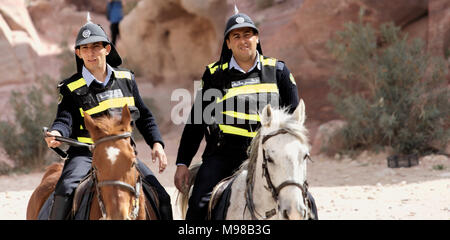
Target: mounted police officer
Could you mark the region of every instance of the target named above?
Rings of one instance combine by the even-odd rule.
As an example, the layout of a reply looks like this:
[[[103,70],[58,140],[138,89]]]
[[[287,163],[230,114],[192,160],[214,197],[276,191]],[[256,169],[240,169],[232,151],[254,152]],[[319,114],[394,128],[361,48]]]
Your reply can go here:
[[[284,62],[263,55],[259,37],[259,31],[249,16],[241,13],[237,13],[228,19],[225,31],[221,55],[218,61],[207,66],[202,78],[202,88],[196,98],[191,110],[189,121],[185,126],[181,139],[177,157],[177,168],[174,179],[176,187],[181,191],[185,192],[190,174],[188,168],[204,136],[206,140],[206,147],[202,157],[202,164],[197,173],[189,203],[186,219],[205,219],[211,192],[214,186],[222,179],[229,176],[248,158],[247,149],[260,124],[258,113],[269,103],[273,106],[287,107],[290,112],[294,111],[299,103],[298,91],[294,78]],[[195,124],[195,116],[203,116],[201,124]],[[210,91],[221,92],[215,97],[209,98],[215,94]]]
[[[146,142],[152,149],[152,160],[159,159],[159,169],[160,173],[164,170],[167,164],[167,160],[164,150],[164,144],[154,117],[151,112],[145,105],[139,93],[133,72],[129,70],[117,67],[122,63],[121,58],[101,26],[93,23],[88,18],[88,22],[80,29],[76,39],[75,52],[77,71],[73,76],[61,82],[58,86],[60,94],[56,117],[45,139],[49,147],[56,148],[62,143],[55,140],[54,136],[70,137],[84,143],[93,143],[84,125],[83,111],[87,112],[92,116],[121,114],[121,108],[127,103],[132,115],[133,123],[143,136]],[[66,219],[71,209],[73,193],[82,178],[86,176],[91,168],[92,155],[88,147],[76,147],[72,146],[67,150],[68,158],[64,164],[62,174],[55,188],[54,202],[48,219]],[[160,205],[159,211],[161,219],[172,219],[172,211],[170,201],[170,197],[147,166],[142,162],[138,160],[138,168],[147,183],[154,187],[158,194]]]

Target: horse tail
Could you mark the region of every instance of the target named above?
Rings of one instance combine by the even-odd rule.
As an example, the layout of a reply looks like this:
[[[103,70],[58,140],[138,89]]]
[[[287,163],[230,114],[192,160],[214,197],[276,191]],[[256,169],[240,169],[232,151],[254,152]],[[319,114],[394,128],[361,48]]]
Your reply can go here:
[[[177,193],[176,203],[178,206],[182,219],[185,219],[187,211],[189,198],[191,196],[192,192],[192,188],[199,169],[202,163],[201,162],[191,166],[189,169],[190,173],[189,180],[188,188],[189,190],[185,192],[181,192],[177,190],[178,194]]]

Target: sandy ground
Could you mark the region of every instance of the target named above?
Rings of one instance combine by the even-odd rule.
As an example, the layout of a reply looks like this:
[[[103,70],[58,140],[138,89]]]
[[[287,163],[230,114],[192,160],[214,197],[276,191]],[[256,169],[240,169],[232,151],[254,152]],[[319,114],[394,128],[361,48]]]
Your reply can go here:
[[[353,219],[435,219],[450,220],[450,159],[442,155],[434,155],[421,158],[419,165],[409,168],[388,168],[386,162],[387,153],[375,154],[364,153],[355,159],[344,158],[338,159],[326,157],[321,155],[313,156],[313,162],[308,164],[308,177],[311,191],[316,200],[320,219],[336,220]],[[22,175],[0,176],[0,220],[18,220],[25,219],[28,200],[33,190],[40,183],[43,171]],[[175,170],[174,162],[177,143],[168,141],[166,149],[170,163],[168,168],[164,173],[156,175],[172,197],[173,202],[175,199],[175,189],[173,185],[173,177]],[[142,141],[138,144],[139,156],[145,162],[156,172],[156,165],[150,161],[150,152]],[[175,218],[179,220],[179,214],[175,205],[174,212]]]

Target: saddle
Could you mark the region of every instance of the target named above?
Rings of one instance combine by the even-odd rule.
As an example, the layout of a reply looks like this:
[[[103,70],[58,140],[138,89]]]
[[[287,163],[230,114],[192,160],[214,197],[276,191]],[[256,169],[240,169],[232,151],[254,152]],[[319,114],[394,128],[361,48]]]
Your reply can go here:
[[[232,185],[237,176],[231,176],[224,179],[218,183],[211,194],[210,201],[208,207],[208,217],[207,215],[208,220],[225,220],[228,208],[230,204],[230,200],[232,189]]]
[[[92,176],[91,171],[87,176],[81,180],[79,184],[74,193],[72,210],[69,219],[78,220],[89,220],[90,210],[91,204],[94,196],[95,190],[94,182]],[[157,194],[153,187],[147,182],[143,179],[142,183],[145,197],[146,199],[146,212],[150,219],[160,219],[159,206],[159,202]],[[42,207],[39,213],[38,218],[40,220],[47,220],[50,214],[52,203],[53,205],[54,191],[46,201]]]

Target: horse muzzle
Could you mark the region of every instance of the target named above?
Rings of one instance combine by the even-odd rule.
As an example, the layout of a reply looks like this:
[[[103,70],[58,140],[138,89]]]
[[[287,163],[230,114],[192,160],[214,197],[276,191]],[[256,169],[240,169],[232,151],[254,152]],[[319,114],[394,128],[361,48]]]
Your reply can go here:
[[[296,189],[286,188],[279,196],[279,200],[278,211],[280,219],[293,220],[304,220],[308,219],[308,208],[302,200],[304,200],[298,196],[302,196],[300,189]],[[297,198],[293,196],[298,195]]]

